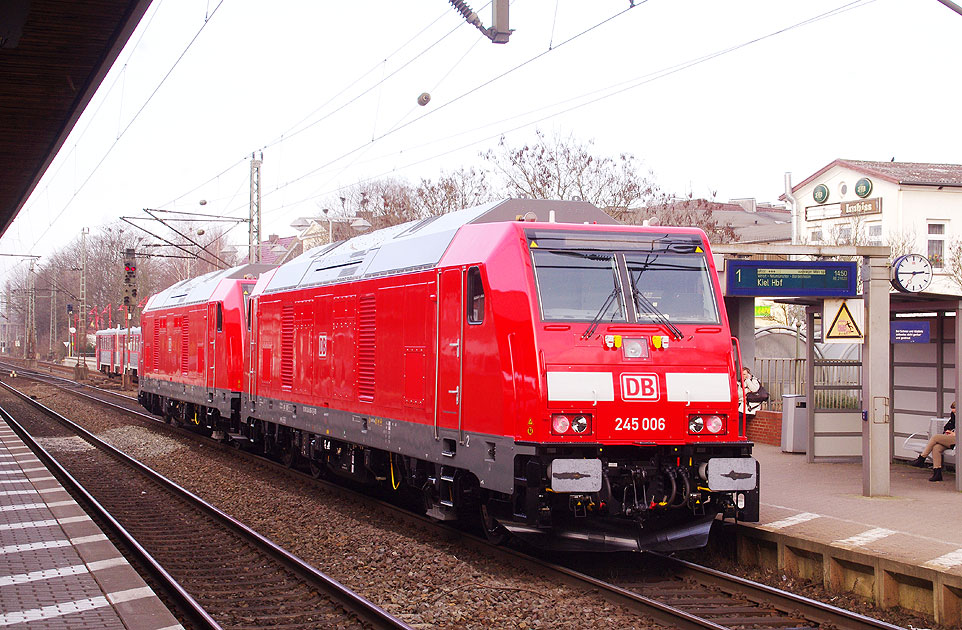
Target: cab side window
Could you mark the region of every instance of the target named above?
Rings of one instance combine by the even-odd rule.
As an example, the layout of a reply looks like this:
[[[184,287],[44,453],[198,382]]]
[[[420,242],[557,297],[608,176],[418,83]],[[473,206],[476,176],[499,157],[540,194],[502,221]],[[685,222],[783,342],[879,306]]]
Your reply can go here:
[[[466,286],[467,292],[467,320],[469,324],[483,324],[485,299],[484,290],[479,267],[475,266],[468,269]]]

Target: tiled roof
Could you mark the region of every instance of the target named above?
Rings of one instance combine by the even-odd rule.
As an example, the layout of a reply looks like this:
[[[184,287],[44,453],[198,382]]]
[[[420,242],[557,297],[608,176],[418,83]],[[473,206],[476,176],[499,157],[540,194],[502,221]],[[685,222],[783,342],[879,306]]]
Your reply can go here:
[[[757,204],[753,213],[737,203],[711,201],[703,199],[681,200],[672,204],[682,206],[693,204],[698,208],[711,210],[712,217],[721,226],[728,226],[732,228],[742,243],[761,242],[765,243],[791,241],[791,211],[783,207],[773,207],[767,204]]]
[[[897,162],[891,161],[887,162],[837,159],[793,187],[793,192],[815,180],[831,168],[837,166],[854,170],[861,173],[894,183],[906,185],[962,187],[962,165],[951,164]]]
[[[291,247],[296,247],[297,243],[297,237],[295,236],[277,238],[273,240],[264,241],[260,243],[260,263],[264,264],[273,265],[278,264],[285,256]],[[248,264],[248,257],[244,257],[239,264]],[[286,257],[288,260],[299,253],[295,251]]]

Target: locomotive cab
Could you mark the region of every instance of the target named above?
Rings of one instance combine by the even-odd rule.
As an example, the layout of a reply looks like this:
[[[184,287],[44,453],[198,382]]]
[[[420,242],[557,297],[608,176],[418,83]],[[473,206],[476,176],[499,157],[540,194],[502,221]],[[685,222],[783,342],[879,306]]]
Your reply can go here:
[[[486,513],[512,533],[549,546],[675,550],[705,545],[712,520],[719,514],[747,521],[758,521],[758,469],[737,410],[738,364],[705,235],[695,229],[527,224],[522,233],[529,262],[538,388],[529,399],[538,401],[519,416],[515,440],[530,451],[515,456],[515,488],[510,501],[491,501]]]

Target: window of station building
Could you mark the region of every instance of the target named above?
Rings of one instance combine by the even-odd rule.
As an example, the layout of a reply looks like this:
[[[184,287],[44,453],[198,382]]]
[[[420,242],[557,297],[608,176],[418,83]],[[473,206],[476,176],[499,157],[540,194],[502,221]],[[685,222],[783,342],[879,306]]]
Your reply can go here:
[[[928,223],[928,258],[934,268],[944,268],[945,228],[945,223]]]
[[[882,239],[882,227],[880,222],[875,224],[869,224],[867,227],[867,241],[869,246],[880,246],[883,244]]]
[[[475,267],[468,268],[467,279],[467,318],[469,324],[478,324],[483,323],[485,295],[479,267]]]
[[[840,244],[850,244],[852,240],[852,230],[851,226],[841,226],[838,230],[838,240]]]
[[[823,233],[822,229],[811,230],[810,239],[811,241],[817,243],[823,241]]]

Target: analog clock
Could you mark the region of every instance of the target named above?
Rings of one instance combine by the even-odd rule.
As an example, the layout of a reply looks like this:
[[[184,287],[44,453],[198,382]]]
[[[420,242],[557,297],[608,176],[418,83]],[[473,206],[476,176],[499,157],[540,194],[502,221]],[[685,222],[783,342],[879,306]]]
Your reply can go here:
[[[930,285],[933,275],[931,263],[927,258],[919,254],[911,254],[898,257],[893,263],[893,284],[896,289],[903,292],[915,293],[923,291]]]

